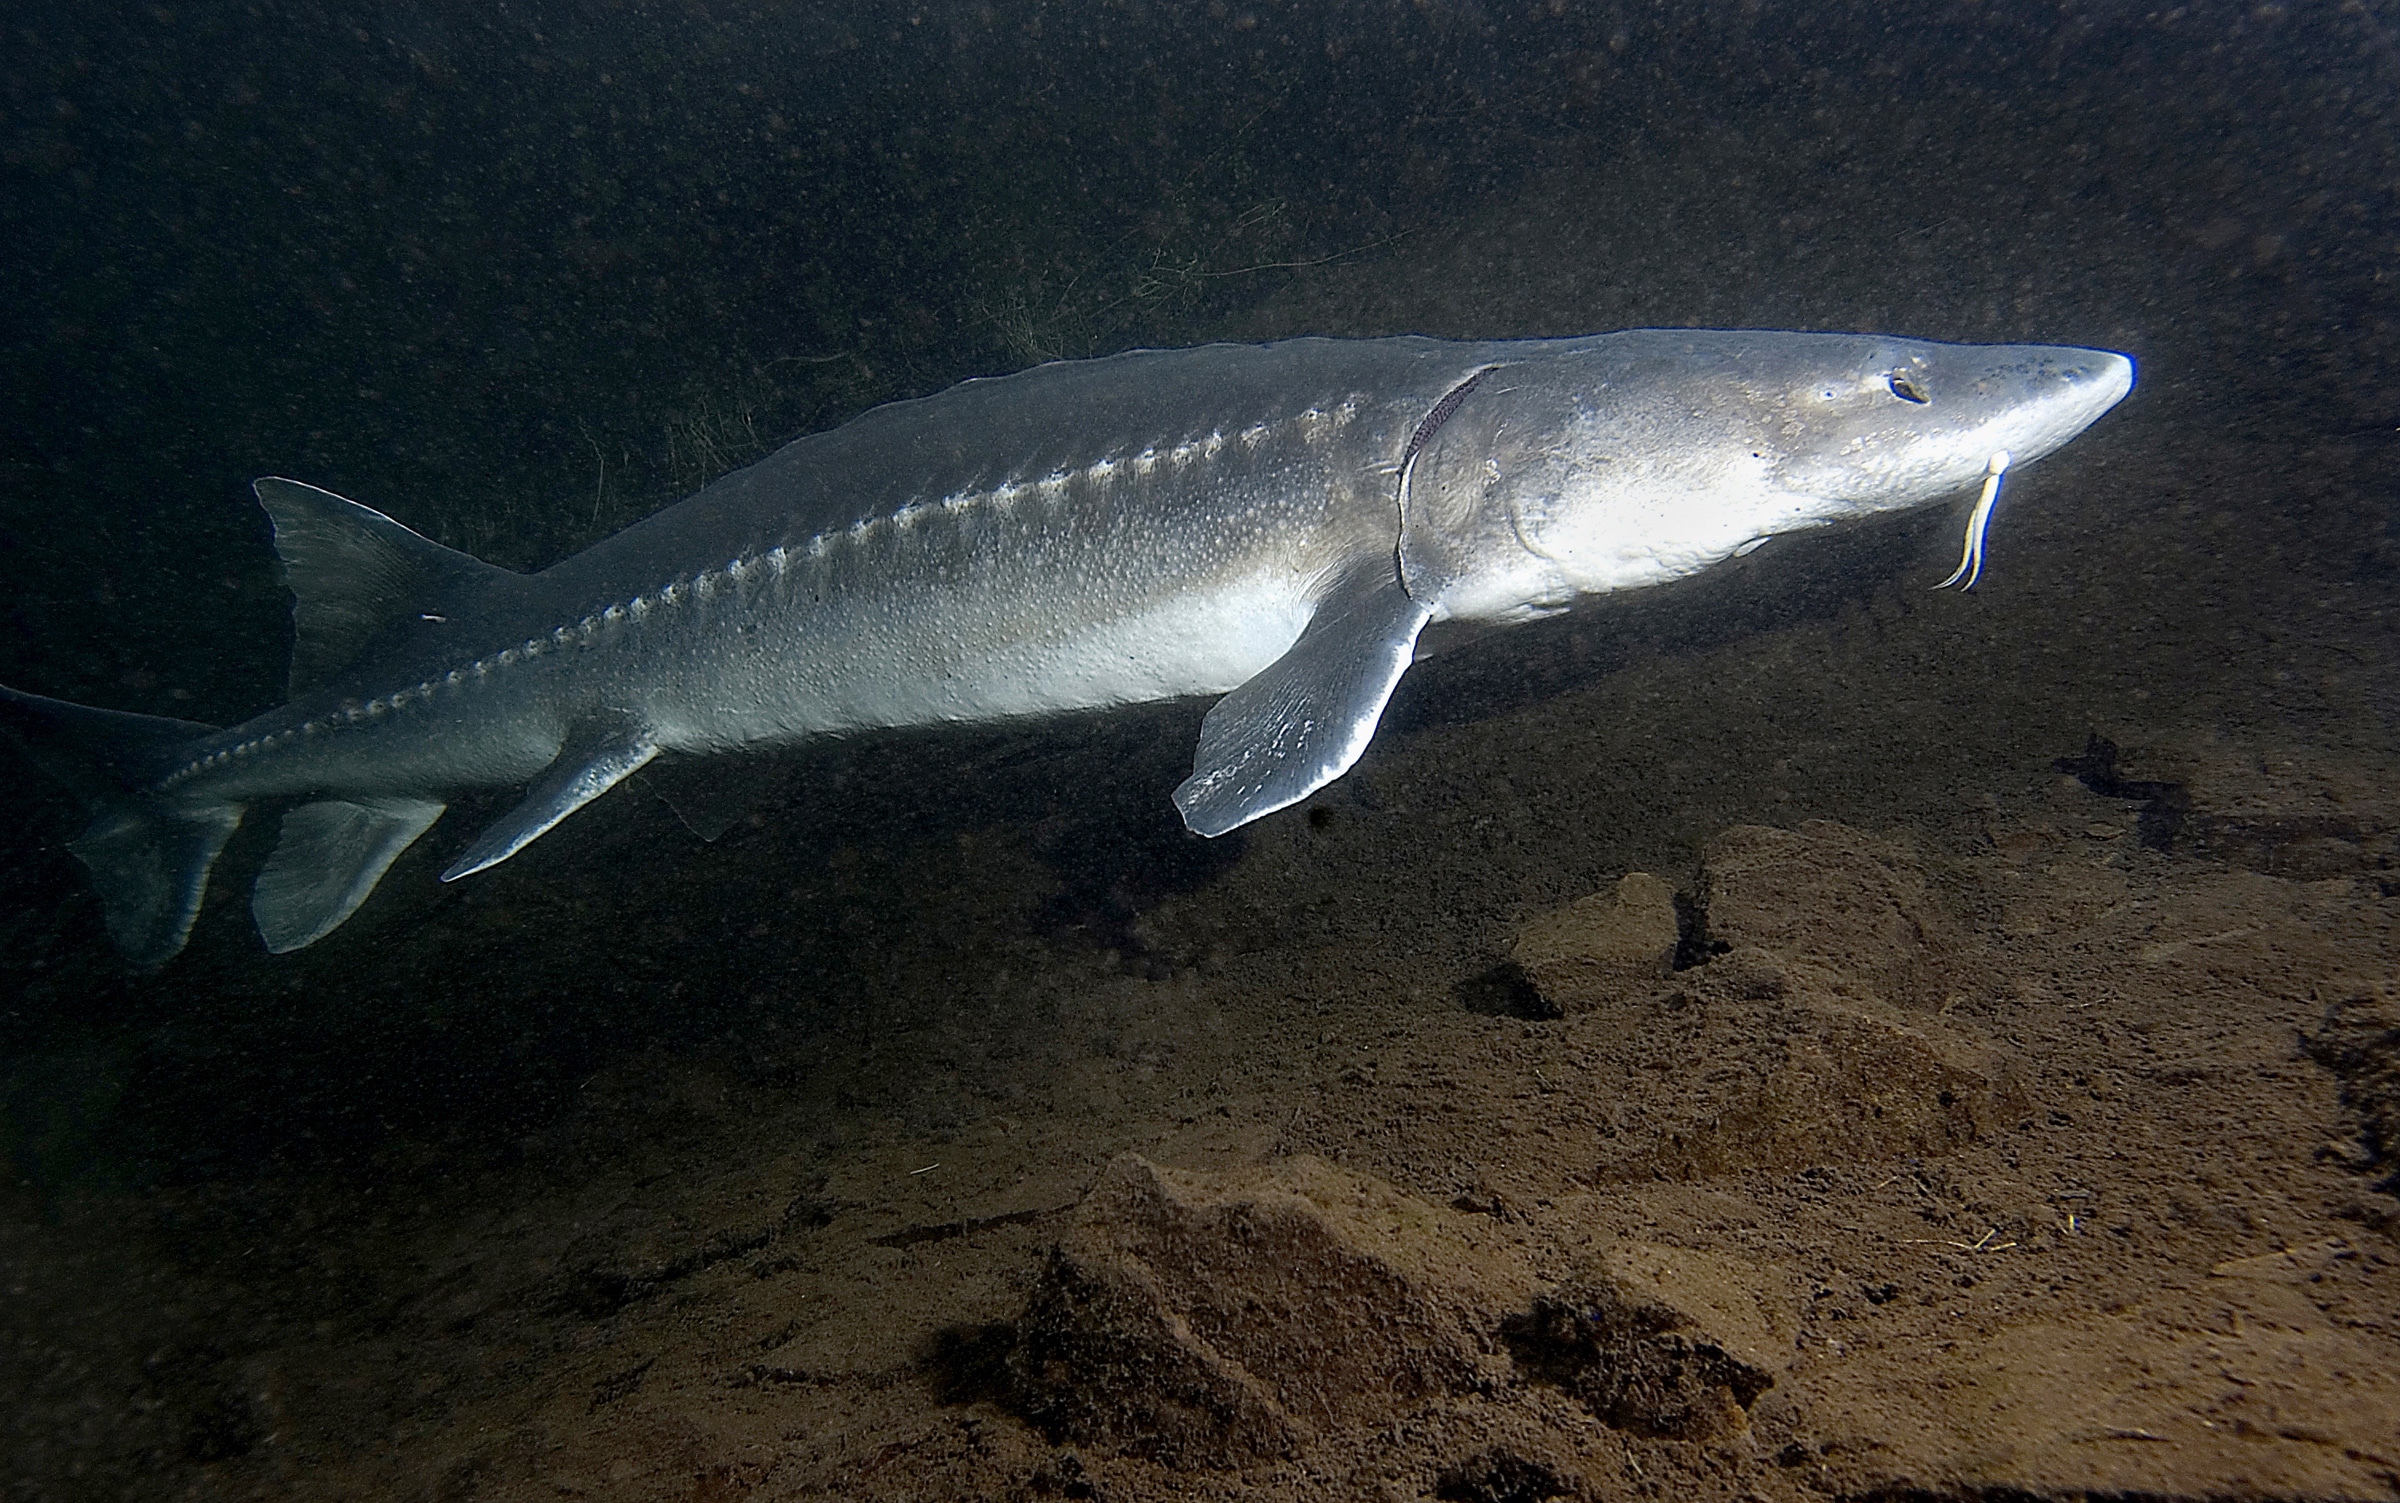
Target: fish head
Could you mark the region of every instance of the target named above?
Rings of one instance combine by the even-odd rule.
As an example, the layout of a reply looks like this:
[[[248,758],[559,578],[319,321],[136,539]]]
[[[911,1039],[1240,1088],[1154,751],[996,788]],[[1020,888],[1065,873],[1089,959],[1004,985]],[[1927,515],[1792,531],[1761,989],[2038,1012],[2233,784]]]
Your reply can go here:
[[[2066,346],[1962,345],[1896,339],[1815,336],[1825,347],[1799,360],[1775,394],[1773,432],[1760,435],[1774,488],[1783,495],[1814,504],[1817,520],[1918,506],[1954,495],[1990,472],[1995,454],[2004,468],[2040,459],[2072,439],[2125,396],[2133,385],[2133,362],[2121,354]]]
[[[1495,349],[1498,355],[1405,468],[1401,560],[1405,582],[1443,618],[1506,621],[1560,610],[1578,596],[1649,585],[1696,572],[1780,533],[1948,500],[2000,470],[2041,458],[2082,431],[2130,390],[2134,365],[2123,355],[2072,347],[1957,345],[1880,336],[1741,331],[1651,330]]]

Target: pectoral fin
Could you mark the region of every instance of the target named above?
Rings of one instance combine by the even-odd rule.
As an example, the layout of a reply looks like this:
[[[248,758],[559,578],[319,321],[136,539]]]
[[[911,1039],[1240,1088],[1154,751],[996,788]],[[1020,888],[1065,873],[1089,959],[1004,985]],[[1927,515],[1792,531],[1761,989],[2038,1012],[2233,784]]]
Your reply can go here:
[[[658,752],[646,728],[628,719],[612,719],[584,727],[570,735],[553,762],[532,782],[523,801],[483,831],[465,853],[441,874],[446,883],[476,873],[506,860],[576,810],[649,762]]]
[[[1192,774],[1173,795],[1189,829],[1212,838],[1300,800],[1344,773],[1365,750],[1431,612],[1407,593],[1390,558],[1353,571],[1330,593],[1292,647],[1273,664],[1220,700],[1204,720]]]
[[[344,922],[373,890],[393,861],[439,817],[446,805],[437,801],[401,797],[319,801],[292,809],[284,816],[276,850],[253,884],[252,913],[269,952],[285,954],[311,944]]]

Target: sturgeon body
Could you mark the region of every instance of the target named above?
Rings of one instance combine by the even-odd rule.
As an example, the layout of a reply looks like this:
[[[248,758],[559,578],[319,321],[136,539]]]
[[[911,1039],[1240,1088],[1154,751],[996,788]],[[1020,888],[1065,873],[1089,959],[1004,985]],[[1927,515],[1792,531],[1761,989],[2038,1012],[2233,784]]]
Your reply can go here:
[[[296,604],[289,703],[227,730],[0,692],[7,728],[88,799],[94,820],[71,847],[92,871],[114,940],[139,965],[162,964],[184,945],[211,862],[252,802],[292,802],[251,906],[271,951],[307,946],[341,923],[459,790],[526,785],[526,795],[442,873],[450,881],[496,864],[657,755],[713,753],[886,727],[1011,718],[1174,697],[1221,694],[1176,801],[1191,828],[1214,836],[1300,800],[1355,762],[1429,623],[1525,621],[1598,594],[1688,576],[1780,532],[1947,499],[2068,441],[2131,388],[2132,363],[2102,351],[1762,331],[1647,330],[1539,341],[1327,340],[1137,352],[972,382],[811,435],[542,573],[520,576],[439,546],[377,512],[288,479],[257,481]]]

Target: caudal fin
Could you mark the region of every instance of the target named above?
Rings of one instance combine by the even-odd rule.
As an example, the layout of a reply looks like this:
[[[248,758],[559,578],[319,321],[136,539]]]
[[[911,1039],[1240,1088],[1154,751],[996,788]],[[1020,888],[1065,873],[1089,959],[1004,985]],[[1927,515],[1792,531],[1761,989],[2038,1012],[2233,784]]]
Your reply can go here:
[[[170,806],[142,793],[193,741],[215,733],[215,726],[91,708],[0,687],[0,729],[21,746],[32,760],[76,794],[92,816],[90,825],[68,847],[90,870],[112,939],[131,962],[146,968],[160,966],[181,950],[196,917],[210,867],[242,818],[241,805]]]

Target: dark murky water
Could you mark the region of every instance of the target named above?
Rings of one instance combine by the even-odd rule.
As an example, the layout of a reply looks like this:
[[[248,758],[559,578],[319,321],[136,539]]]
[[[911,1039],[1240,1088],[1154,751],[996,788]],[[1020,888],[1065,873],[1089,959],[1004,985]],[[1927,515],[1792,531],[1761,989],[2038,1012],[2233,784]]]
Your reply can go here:
[[[1648,863],[1666,871],[1725,820],[1830,816],[1943,831],[1962,780],[2041,777],[2095,725],[2153,714],[2389,751],[2400,689],[2380,674],[2400,599],[2400,42],[2385,4],[1295,5],[182,4],[105,7],[25,0],[0,21],[0,600],[0,682],[76,701],[225,723],[278,698],[289,615],[250,479],[301,476],[511,567],[543,565],[804,431],[970,376],[1131,347],[1313,333],[1531,337],[1651,324],[1873,329],[1932,338],[2089,344],[2133,353],[2142,383],[2124,409],[2012,493],[1980,607],[1926,640],[1923,701],[1860,704],[1789,734],[1704,708],[1727,684],[1715,651],[1802,624],[1866,643],[1915,618],[1956,521],[1927,516],[1761,554],[1719,578],[1464,647],[1412,674],[1384,729],[1395,744],[1484,724],[1670,660],[1685,670],[1604,764],[1615,801],[1566,812],[1517,864],[1429,836],[1434,877],[1359,869],[1330,889],[1327,914],[1400,901],[1469,929],[1538,890]],[[65,841],[74,811],[21,764],[9,775],[0,874],[0,1141],[26,1228],[98,1202],[141,1237],[163,1302],[260,1278],[244,1250],[306,1248],[289,1196],[396,1207],[522,1155],[596,1074],[638,1059],[704,1063],[764,1090],[800,1091],[829,1054],[934,1025],[1005,952],[1038,969],[1113,950],[1132,971],[1206,972],[1213,938],[1150,923],[1160,902],[1212,891],[1243,852],[1185,837],[1169,807],[1201,705],[998,730],[899,736],[793,754],[767,769],[759,818],[703,848],[652,798],[611,797],[487,880],[433,883],[487,809],[459,808],[332,940],[280,960],[260,953],[240,897],[265,850],[261,820],[228,853],[188,954],[153,977],[117,965]],[[165,1495],[265,1444],[201,1382],[160,1436],[69,1435],[63,1393],[123,1394],[143,1337],[93,1337],[91,1378],[61,1377],[54,1320],[12,1300],[0,1317],[28,1333],[0,1388],[27,1396],[11,1497]],[[1006,1068],[888,1060],[861,1100],[939,1128],[1009,1098]],[[160,1335],[206,1372],[264,1341],[260,1301],[193,1295]],[[1397,786],[1369,763],[1329,809],[1481,798],[1495,769],[1458,767],[1447,790]],[[1239,946],[1255,953],[1340,919],[1255,915]],[[1007,830],[999,878],[939,863]],[[279,1320],[334,1319],[340,1295],[311,1288]]]

